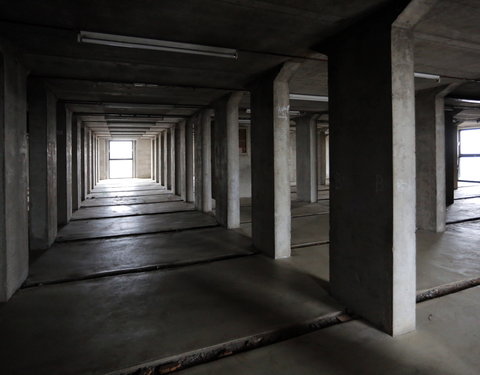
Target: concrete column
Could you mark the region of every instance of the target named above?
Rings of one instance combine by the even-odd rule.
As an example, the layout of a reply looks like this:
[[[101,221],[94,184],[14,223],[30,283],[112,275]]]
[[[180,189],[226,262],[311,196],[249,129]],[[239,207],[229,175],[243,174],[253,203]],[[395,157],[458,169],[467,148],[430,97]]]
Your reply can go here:
[[[175,194],[180,196],[184,200],[186,200],[186,157],[185,153],[186,127],[186,121],[182,121],[177,124],[175,131],[175,158],[172,160],[175,160]]]
[[[437,232],[445,231],[446,216],[445,151],[444,97],[447,93],[446,87],[423,90],[416,93],[416,177],[417,209],[416,213],[417,221],[417,228]]]
[[[57,104],[57,217],[58,225],[61,226],[66,225],[70,220],[72,212],[72,113],[66,109],[64,101]]]
[[[235,93],[226,95],[215,104],[215,175],[216,194],[215,198],[216,206],[215,212],[217,220],[221,225],[230,228],[238,228],[240,224],[239,172],[239,138],[238,115],[238,106],[244,93],[236,92]]]
[[[43,80],[31,78],[28,82],[29,151],[29,175],[29,231],[30,249],[35,250],[48,249],[55,240],[57,233],[57,211],[56,152],[56,98],[45,86]]]
[[[156,177],[155,181],[160,184],[161,182],[161,161],[162,163],[161,154],[161,141],[160,134],[157,134],[155,140],[155,144],[156,164],[156,169],[155,173]]]
[[[454,192],[457,187],[458,179],[458,169],[457,165],[458,155],[458,128],[454,121],[454,111],[447,111],[445,114],[445,154],[446,176],[446,205],[448,206],[454,203]]]
[[[261,78],[251,90],[251,100],[252,115],[251,124],[252,174],[252,231],[253,245],[268,256],[275,258],[282,258],[289,257],[291,252],[291,220],[289,166],[290,132],[289,99],[289,89],[288,82],[298,67],[298,63],[289,62]]]
[[[330,289],[333,296],[350,309],[391,335],[398,335],[415,329],[416,276],[415,271],[415,135],[413,36],[410,30],[428,9],[424,1],[413,0],[404,11],[399,3],[392,4],[347,30],[328,44],[329,72],[330,161],[332,170],[330,196]]]
[[[296,176],[297,200],[308,202],[317,202],[318,191],[317,168],[317,121],[318,115],[310,115],[296,119]]]
[[[162,132],[162,142],[163,148],[162,146],[163,165],[162,163],[163,169],[163,185],[166,189],[170,189],[169,176],[169,159],[168,154],[169,156],[168,137],[168,130],[166,130]]]
[[[194,200],[194,144],[193,146],[194,138],[194,125],[197,121],[197,115],[188,119],[186,123],[185,132],[185,184],[185,198],[186,202],[193,202]]]
[[[168,131],[168,140],[167,138],[168,150],[167,152],[168,156],[168,189],[175,193],[176,189],[176,177],[175,179],[176,174],[175,167],[176,169],[175,162],[175,128],[171,127]]]
[[[0,302],[6,302],[28,276],[28,240],[29,236],[28,223],[28,161],[27,126],[27,84],[26,80],[27,72],[19,63],[19,58],[15,56],[10,47],[0,43],[0,184]]]
[[[72,211],[78,210],[80,206],[80,193],[81,195],[80,186],[80,173],[81,156],[80,151],[81,139],[80,130],[81,124],[75,115],[74,115],[72,119],[72,180]]]
[[[327,177],[327,158],[326,129],[319,129],[318,132],[317,148],[318,156],[318,165],[317,163],[318,169],[318,181],[319,185],[326,185]]]
[[[89,161],[89,151],[88,153],[89,147],[89,131],[87,127],[83,125],[82,129],[83,135],[83,149],[82,147],[83,154],[83,158],[82,158],[84,162],[83,167],[83,199],[85,199],[87,195],[88,195],[90,191],[89,186],[89,167],[88,169]]]
[[[211,151],[211,125],[213,110],[211,109],[207,109],[202,111],[200,121],[195,124],[195,192],[195,205],[197,209],[206,212],[212,212],[212,186]]]

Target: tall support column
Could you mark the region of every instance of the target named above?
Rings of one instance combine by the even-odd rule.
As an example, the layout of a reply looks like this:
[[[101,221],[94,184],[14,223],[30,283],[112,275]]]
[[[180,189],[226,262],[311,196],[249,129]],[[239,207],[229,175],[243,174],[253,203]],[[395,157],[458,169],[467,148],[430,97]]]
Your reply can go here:
[[[297,199],[301,201],[312,202],[317,202],[318,190],[317,167],[317,130],[316,121],[319,115],[311,115],[296,119],[296,177]]]
[[[225,96],[215,104],[215,175],[216,194],[215,198],[216,206],[215,212],[217,220],[221,225],[230,228],[238,228],[240,225],[240,206],[239,183],[239,138],[238,115],[238,106],[244,93],[236,92]]]
[[[166,189],[170,189],[169,176],[169,159],[168,154],[169,156],[168,137],[168,130],[166,130],[162,132],[162,142],[163,148],[162,146],[163,165],[162,163],[163,169],[163,185]]]
[[[89,193],[90,193],[89,182],[89,129],[85,126],[83,126],[84,143],[83,152],[83,156],[84,164],[83,168],[84,180],[84,200]]]
[[[458,181],[458,169],[457,165],[458,155],[458,128],[454,121],[454,111],[447,111],[445,114],[445,154],[446,176],[446,205],[448,206],[454,203],[454,192],[457,187]]]
[[[318,181],[319,185],[326,185],[327,179],[327,156],[326,129],[319,129],[318,132],[317,150],[318,154]]]
[[[66,225],[70,220],[72,212],[72,115],[70,111],[66,109],[65,104],[66,103],[60,102],[57,105],[57,203],[57,215],[58,225],[61,226]]]
[[[417,228],[430,231],[439,232],[445,231],[446,217],[445,137],[444,97],[450,90],[448,85],[438,88],[423,90],[416,93],[416,177],[417,209],[416,213],[417,221]]]
[[[57,155],[56,122],[56,99],[52,93],[46,89],[43,81],[32,77],[28,82],[29,150],[29,174],[29,219],[30,223],[29,230],[30,249],[35,250],[48,249],[55,240],[57,233],[57,188],[56,159]]]
[[[28,72],[18,63],[18,57],[6,46],[0,43],[0,184],[0,302],[6,302],[20,286],[27,276],[28,272],[28,216],[27,212],[28,168],[27,121],[26,117],[27,109],[26,77]]]
[[[193,146],[194,138],[194,125],[197,121],[198,123],[197,116],[193,116],[186,121],[185,134],[185,198],[186,202],[194,202],[194,154],[193,156],[194,150]]]
[[[168,160],[169,182],[169,188],[174,194],[176,191],[176,173],[175,150],[175,135],[176,131],[175,127],[171,127],[168,132]]]
[[[212,212],[212,192],[211,147],[211,120],[213,113],[213,109],[207,109],[201,112],[200,121],[195,124],[195,135],[194,139],[195,145],[195,205],[197,209],[206,212]]]
[[[300,64],[292,62],[288,62],[261,78],[252,89],[251,94],[252,122],[251,129],[252,168],[252,231],[253,245],[268,256],[275,258],[282,258],[289,257],[291,253],[291,220],[289,166],[288,160],[290,141],[289,90],[289,81]]]
[[[329,68],[330,160],[332,170],[330,196],[331,201],[330,220],[330,287],[332,295],[353,311],[391,335],[398,335],[415,329],[415,309],[416,287],[415,261],[415,137],[413,35],[411,30],[428,9],[429,2],[414,0],[410,2],[395,2],[348,30],[328,44]]]
[[[78,210],[80,207],[81,201],[80,197],[81,193],[80,183],[81,175],[81,152],[80,148],[81,144],[81,122],[77,118],[77,116],[73,116],[72,121],[72,187],[72,211]]]
[[[182,121],[177,124],[175,131],[175,193],[180,196],[184,200],[186,200],[186,169],[185,146],[185,142],[186,122]]]
[[[155,140],[156,149],[155,147],[156,161],[156,179],[155,181],[160,184],[161,184],[161,166],[162,162],[161,153],[161,138],[160,134],[157,134]]]

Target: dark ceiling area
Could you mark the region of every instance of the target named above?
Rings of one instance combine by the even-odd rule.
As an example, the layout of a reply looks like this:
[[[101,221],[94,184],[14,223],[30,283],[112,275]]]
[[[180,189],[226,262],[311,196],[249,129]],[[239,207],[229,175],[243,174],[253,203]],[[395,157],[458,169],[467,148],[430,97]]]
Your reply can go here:
[[[16,46],[32,76],[45,78],[56,97],[82,109],[81,113],[106,114],[156,115],[179,119],[192,114],[231,91],[247,89],[249,83],[262,73],[290,59],[304,62],[289,84],[292,93],[327,96],[327,57],[313,50],[314,46],[389,2],[385,0],[303,0],[299,1],[279,0],[189,0],[185,1],[171,0],[117,0],[64,2],[56,0],[0,1],[0,35]],[[417,89],[462,82],[449,96],[480,100],[480,27],[475,27],[480,19],[480,2],[476,0],[439,0],[415,28],[415,71],[443,76],[440,82],[419,78],[415,80]],[[238,53],[238,59],[78,43],[79,31],[88,31],[236,49]],[[292,100],[291,109],[296,111],[319,112],[329,111],[326,102]],[[244,109],[250,107],[247,93],[240,106]],[[166,109],[153,110],[152,104],[171,106]],[[111,103],[117,103],[117,107],[112,109]],[[106,123],[111,120],[96,120]]]

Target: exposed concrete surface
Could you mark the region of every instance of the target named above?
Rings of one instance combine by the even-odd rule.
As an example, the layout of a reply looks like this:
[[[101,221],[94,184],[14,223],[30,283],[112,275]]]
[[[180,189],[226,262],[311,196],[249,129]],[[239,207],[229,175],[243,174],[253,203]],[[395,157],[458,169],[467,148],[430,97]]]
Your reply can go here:
[[[316,216],[294,217],[292,218],[292,222],[291,245],[308,244],[318,242],[325,242],[329,240],[329,234],[328,215],[314,215]],[[251,223],[243,223],[238,231],[248,236],[251,236]]]
[[[138,139],[135,143],[135,151],[136,155],[135,160],[135,178],[152,178],[151,171],[152,154],[151,145],[151,139]]]
[[[44,374],[61,373],[65,375],[80,374],[100,375],[155,359],[162,358],[295,323],[321,316],[341,309],[312,278],[260,256],[254,256],[169,271],[161,271],[121,276],[22,290],[6,305],[0,307],[0,340],[7,350],[0,351],[0,369],[2,374],[27,373]]]
[[[190,211],[194,209],[193,204],[180,201],[178,202],[170,202],[155,203],[150,203],[138,205],[119,205],[113,206],[91,207],[85,207],[73,213],[72,220],[77,220],[92,219],[114,217],[131,216],[135,216],[148,214],[165,213],[183,211]]]
[[[19,62],[19,58],[0,39],[0,173],[0,302],[8,300],[26,277],[28,272],[28,209],[27,205],[28,197],[28,149],[26,132],[27,128],[27,104],[26,81],[27,71]]]
[[[131,191],[125,191],[103,192],[93,192],[87,196],[87,200],[90,199],[101,199],[105,198],[126,197],[136,197],[152,195],[167,194],[171,192],[164,189],[151,189],[153,190]]]
[[[224,374],[290,374],[295,373],[304,375],[315,374],[349,375],[354,374],[391,374],[400,375],[413,374],[430,375],[434,374],[457,375],[476,375],[480,366],[480,349],[478,345],[479,330],[478,317],[480,313],[480,287],[468,290],[417,305],[417,331],[394,339],[381,333],[362,321],[353,321],[332,327],[294,339],[185,370],[182,374],[191,375]]]
[[[191,212],[168,213],[153,215],[136,216],[116,218],[109,218],[93,220],[78,221],[74,221],[60,230],[57,237],[57,241],[67,241],[103,237],[111,237],[147,233],[152,233],[193,228],[216,226],[216,221],[212,216],[196,211],[189,211]]]
[[[171,192],[166,192],[161,194],[155,195],[138,196],[124,197],[112,198],[90,199],[85,200],[82,204],[82,207],[88,207],[120,205],[142,204],[149,203],[156,203],[170,201],[181,201],[181,197],[171,194]]]
[[[459,187],[455,192],[455,199],[460,199],[476,197],[480,197],[480,184],[478,183],[461,183],[461,186],[459,183]]]
[[[237,233],[218,227],[191,231],[187,233],[181,232],[176,232],[121,238],[98,240],[81,241],[70,243],[57,243],[31,265],[30,273],[25,285],[49,282],[58,280],[77,279],[91,275],[114,271],[126,270],[154,265],[165,266],[179,265],[183,263],[210,260],[220,257],[247,254],[251,253],[251,240]]]
[[[461,199],[455,200],[454,204],[453,204],[447,208],[447,223],[456,221],[472,219],[476,218],[480,219],[480,196],[479,198]]]

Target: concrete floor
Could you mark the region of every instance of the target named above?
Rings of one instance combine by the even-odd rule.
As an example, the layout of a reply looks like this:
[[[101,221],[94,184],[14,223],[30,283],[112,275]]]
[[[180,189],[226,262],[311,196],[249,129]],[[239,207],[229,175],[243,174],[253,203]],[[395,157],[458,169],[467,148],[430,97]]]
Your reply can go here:
[[[328,296],[328,244],[316,245],[311,243],[328,242],[328,200],[310,204],[292,201],[292,258],[275,261],[252,253],[251,242],[247,236],[250,230],[248,201],[242,200],[242,228],[237,231],[228,231],[217,226],[213,217],[194,211],[167,213],[173,202],[130,206],[135,216],[112,218],[107,216],[128,211],[126,207],[81,208],[83,217],[94,216],[96,220],[78,220],[64,227],[60,233],[63,239],[88,239],[69,242],[60,242],[33,261],[27,283],[8,303],[0,306],[0,342],[6,350],[0,351],[0,374],[112,374],[124,369],[134,370],[146,363],[170,361],[172,357],[238,341],[252,340],[252,336],[294,327],[341,312],[343,308]],[[478,339],[479,287],[418,304],[419,331],[394,340],[360,321],[348,322],[252,351],[186,370],[186,374],[258,373],[405,374],[476,374],[479,367]],[[480,254],[477,247],[480,228],[475,221],[448,226],[447,232],[441,234],[417,232],[417,289],[421,290],[480,276]],[[152,181],[130,180],[125,187],[118,180],[99,183],[95,190],[120,192],[152,187]],[[143,233],[173,229],[180,231],[152,234]],[[107,239],[97,238],[110,235],[122,237]],[[194,230],[200,224],[213,226]],[[107,201],[116,198],[101,198],[97,201]]]
[[[188,203],[181,201],[166,201],[168,202],[138,204],[109,206],[91,207],[85,207],[80,209],[73,213],[72,220],[79,220],[103,218],[128,216],[145,215],[159,213],[179,212],[184,211],[190,211],[194,209],[194,205],[192,203]]]
[[[478,320],[480,313],[480,287],[475,288],[425,302],[417,305],[417,331],[394,339],[374,329],[361,320],[347,322],[293,339],[184,370],[183,375],[238,374],[260,375],[267,374],[295,374],[310,375],[324,374],[347,375],[357,374],[374,375],[408,375],[412,374],[427,375],[478,375],[480,367],[480,331]]]

